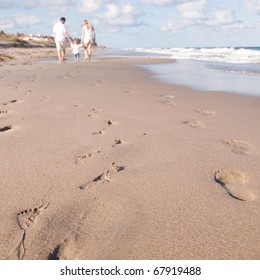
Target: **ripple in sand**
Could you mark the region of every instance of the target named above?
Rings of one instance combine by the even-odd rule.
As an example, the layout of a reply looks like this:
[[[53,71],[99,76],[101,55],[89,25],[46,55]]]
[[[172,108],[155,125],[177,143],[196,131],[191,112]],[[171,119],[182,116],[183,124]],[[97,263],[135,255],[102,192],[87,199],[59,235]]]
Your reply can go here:
[[[251,201],[255,200],[255,195],[246,184],[248,183],[248,178],[245,173],[241,172],[242,171],[229,170],[225,170],[221,169],[216,171],[214,175],[214,179],[224,187],[231,196],[239,200],[246,201]]]

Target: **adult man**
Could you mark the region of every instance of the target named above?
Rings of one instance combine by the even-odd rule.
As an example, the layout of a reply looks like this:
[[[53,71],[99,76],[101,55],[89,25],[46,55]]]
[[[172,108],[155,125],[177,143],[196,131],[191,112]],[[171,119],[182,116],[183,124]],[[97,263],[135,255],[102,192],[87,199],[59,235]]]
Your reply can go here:
[[[66,41],[66,37],[67,37],[71,44],[72,42],[69,35],[69,34],[66,29],[64,24],[66,20],[65,17],[61,17],[59,22],[54,25],[53,30],[54,38],[58,54],[58,57],[60,61],[64,61],[65,57]]]

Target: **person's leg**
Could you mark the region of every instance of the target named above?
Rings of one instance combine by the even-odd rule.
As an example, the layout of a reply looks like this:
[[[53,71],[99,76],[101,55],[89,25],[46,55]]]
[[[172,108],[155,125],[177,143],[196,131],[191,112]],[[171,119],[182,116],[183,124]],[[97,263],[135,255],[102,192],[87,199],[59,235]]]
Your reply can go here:
[[[55,42],[57,51],[57,53],[59,61],[61,61],[61,47],[60,42],[56,41],[58,42]]]
[[[89,43],[87,47],[88,56],[89,62],[91,59],[91,43]]]
[[[64,61],[65,59],[65,55],[66,51],[65,53],[65,47],[63,47],[61,51],[61,60]]]

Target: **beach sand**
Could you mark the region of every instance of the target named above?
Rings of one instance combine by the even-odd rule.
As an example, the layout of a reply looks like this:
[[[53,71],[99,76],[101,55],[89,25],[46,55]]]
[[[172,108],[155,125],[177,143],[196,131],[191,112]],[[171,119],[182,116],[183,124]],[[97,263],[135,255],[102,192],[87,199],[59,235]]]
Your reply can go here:
[[[0,192],[0,259],[7,259],[216,259],[260,259],[260,102],[259,98],[229,94],[201,92],[159,82],[148,72],[135,65],[147,63],[170,63],[166,60],[109,58],[96,58],[92,63],[38,63],[41,57],[56,59],[56,49],[47,49],[29,50],[9,50],[5,53],[15,55],[15,59],[0,63],[0,171],[1,175]],[[67,57],[72,57],[68,50]]]

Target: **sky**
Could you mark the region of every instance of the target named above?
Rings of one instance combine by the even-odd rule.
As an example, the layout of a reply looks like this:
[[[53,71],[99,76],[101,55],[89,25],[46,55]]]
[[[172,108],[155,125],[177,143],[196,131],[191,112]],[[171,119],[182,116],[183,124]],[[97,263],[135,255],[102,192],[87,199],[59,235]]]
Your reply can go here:
[[[52,35],[53,26],[62,16],[66,17],[66,27],[71,37],[81,38],[81,21],[86,18],[94,26],[98,45],[117,48],[158,48],[181,47],[223,47],[246,46],[260,46],[260,0],[131,0],[116,1],[106,0],[0,0],[0,30],[9,33],[16,33]]]

